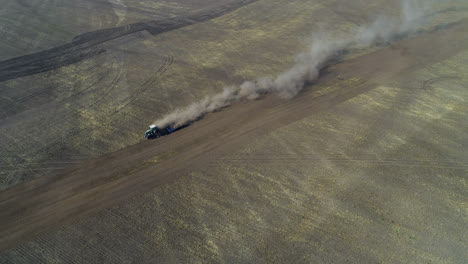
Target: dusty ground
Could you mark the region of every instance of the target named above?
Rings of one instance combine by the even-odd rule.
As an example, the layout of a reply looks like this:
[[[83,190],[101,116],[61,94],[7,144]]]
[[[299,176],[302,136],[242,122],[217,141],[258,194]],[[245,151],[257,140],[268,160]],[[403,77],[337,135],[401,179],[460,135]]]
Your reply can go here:
[[[467,258],[467,164],[468,127],[466,97],[468,49],[468,21],[460,3],[435,15],[432,24],[421,34],[386,47],[366,51],[324,70],[322,78],[293,100],[285,101],[272,96],[258,101],[241,103],[214,114],[175,134],[153,142],[140,142],[145,126],[168,110],[219,90],[224,85],[284,70],[303,46],[299,39],[326,24],[337,36],[383,6],[392,10],[393,5],[384,1],[362,2],[352,6],[343,6],[344,1],[319,2],[301,1],[258,1],[220,17],[159,35],[144,30],[100,43],[95,53],[83,60],[36,75],[6,79],[2,82],[2,188],[7,189],[0,194],[0,231],[1,261],[8,263],[170,262],[359,263],[464,263]],[[76,162],[81,163],[58,171],[56,166]]]

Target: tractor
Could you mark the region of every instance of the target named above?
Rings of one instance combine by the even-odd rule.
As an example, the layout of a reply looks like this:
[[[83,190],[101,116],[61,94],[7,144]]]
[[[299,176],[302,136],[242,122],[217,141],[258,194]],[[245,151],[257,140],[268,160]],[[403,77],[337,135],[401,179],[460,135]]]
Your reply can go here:
[[[159,137],[167,135],[175,131],[171,126],[168,126],[164,128],[159,128],[155,125],[151,125],[147,131],[145,133],[145,138],[150,139],[152,139],[159,138]]]

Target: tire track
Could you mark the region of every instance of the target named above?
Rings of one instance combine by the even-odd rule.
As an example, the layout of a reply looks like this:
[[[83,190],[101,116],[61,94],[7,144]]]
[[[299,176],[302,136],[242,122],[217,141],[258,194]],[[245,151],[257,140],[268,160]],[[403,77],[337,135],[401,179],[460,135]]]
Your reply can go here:
[[[146,80],[141,84],[139,89],[130,96],[126,98],[121,102],[121,106],[120,106],[110,115],[113,116],[118,113],[125,108],[132,102],[135,100],[151,87],[151,85],[155,83],[170,67],[173,63],[174,62],[174,58],[172,54],[167,54],[165,60],[163,64],[151,77]]]
[[[90,89],[95,86],[107,77],[110,72],[110,71],[103,73],[96,81],[89,85],[87,87],[72,95],[63,101],[64,102],[68,102],[75,101],[76,98],[74,98],[80,96],[84,93]]]
[[[24,164],[26,157],[35,157],[41,153],[47,152],[50,149],[64,142],[64,140],[68,140],[72,137],[75,136],[84,131],[87,130],[87,126],[77,130],[77,127],[72,127],[63,132],[59,138],[51,141],[49,140],[44,140],[41,142],[49,142],[45,146],[35,149],[30,146],[31,145],[24,144],[23,150],[20,152],[23,154],[17,154],[15,155],[17,162],[9,166],[18,166],[18,164]],[[52,108],[58,104],[64,104],[76,101],[76,97],[84,95],[84,93],[99,83],[109,75],[105,74],[99,78],[95,81],[83,89],[67,98],[61,101],[57,102],[47,107]],[[58,118],[59,122],[65,120],[71,116],[64,114]],[[37,95],[36,94],[32,94],[21,100],[16,101],[25,101]],[[62,123],[67,123],[66,121]],[[47,88],[51,89],[52,87]],[[41,93],[44,91],[40,91]],[[48,91],[43,92],[49,92]],[[31,163],[26,163],[27,164]]]
[[[78,129],[75,127],[70,128],[62,133],[60,137],[50,141],[43,141],[50,143],[40,148],[36,149],[32,149],[28,146],[25,145],[25,149],[29,152],[17,156],[17,162],[8,166],[9,170],[5,168],[1,171],[8,173],[12,173],[32,171],[39,171],[61,169],[68,167],[66,166],[58,168],[40,169],[34,169],[34,164],[28,163],[24,164],[24,159],[27,157],[34,157],[43,153],[48,153],[53,148],[62,145],[67,141],[76,136],[88,130],[89,126],[85,126]],[[173,62],[175,58],[171,55],[167,55],[163,65],[149,78],[142,83],[141,88],[136,91],[132,96],[124,100],[124,105],[114,112],[111,116],[117,113],[138,97],[144,91],[150,88],[153,83],[163,74],[164,74]],[[104,100],[105,96],[112,92],[121,80],[123,73],[122,67],[119,67],[119,71],[117,75],[113,80],[111,86],[97,99],[92,103],[86,107],[91,107]],[[100,78],[85,88],[62,101],[60,103],[64,103],[76,101],[76,97],[80,96],[108,76],[107,74],[103,74]],[[105,121],[103,125],[109,124],[113,121]],[[120,61],[118,57],[114,57],[115,61]],[[26,167],[30,165],[33,165],[30,169]],[[65,115],[60,120],[67,118]],[[70,163],[71,165],[75,163]]]
[[[47,94],[54,89],[60,89],[60,87],[55,87],[51,85],[52,86],[50,86],[46,88],[32,93],[14,100],[6,105],[2,107],[0,107],[0,112],[7,110],[7,109],[26,102],[37,97],[42,95]],[[85,69],[79,70],[76,74],[75,72],[76,75],[84,73],[91,71],[100,66],[100,64],[96,64],[92,66]],[[82,91],[81,91],[76,94],[79,94],[89,89],[98,83],[106,77],[107,77],[108,72],[102,76],[95,82],[86,88]],[[61,102],[67,102],[71,101],[67,98]],[[74,97],[76,95],[73,95],[69,97],[70,98]]]
[[[432,78],[424,81],[422,85],[421,89],[426,90],[432,85],[438,82],[448,80],[455,79],[459,79],[458,77],[454,76],[442,76],[440,77]]]
[[[6,105],[2,107],[0,107],[0,112],[1,112],[11,107],[16,104],[25,102],[38,96],[49,93],[49,92],[53,87],[51,86],[46,88],[30,94],[15,100]]]
[[[100,95],[99,94],[97,99],[96,99],[91,103],[86,106],[88,107],[92,107],[106,98],[117,86],[119,84],[122,77],[124,73],[124,69],[123,71],[122,67],[117,67],[119,68],[118,72],[116,76],[112,81],[109,87]],[[116,61],[119,61],[117,58]]]
[[[61,155],[61,159],[50,160],[42,162],[23,163],[19,164],[17,162],[13,164],[7,165],[0,165],[0,171],[3,173],[30,171],[53,170],[62,169],[68,168],[71,165],[78,164],[83,162],[89,159],[94,157],[98,157],[98,155],[69,155],[67,156]],[[16,156],[11,158],[18,159]]]
[[[53,168],[52,167],[44,168],[34,168],[34,165],[29,168],[24,168],[33,164],[27,162],[25,166],[18,165],[24,163],[20,161],[23,160],[27,157],[36,157],[44,153],[49,153],[52,148],[57,147],[64,144],[72,138],[84,132],[89,130],[89,126],[85,125],[80,128],[72,127],[61,133],[59,137],[51,141],[44,140],[41,142],[49,142],[45,146],[35,149],[31,149],[28,145],[24,148],[29,151],[18,156],[18,163],[10,165],[10,169],[3,169],[4,172],[11,173],[48,171],[59,169],[63,169],[70,166],[65,166]],[[60,102],[62,104],[71,102],[77,104],[76,97],[85,95],[84,93],[109,76],[105,74],[85,88]],[[87,108],[97,104],[104,99],[105,96],[115,89],[119,82],[124,72],[120,66],[117,76],[112,81],[110,88],[108,89],[97,99],[86,107]],[[68,115],[64,115],[58,120],[64,120],[70,117]],[[78,108],[83,108],[82,106],[78,106]],[[68,165],[72,165],[76,163],[71,163]],[[115,61],[119,61],[117,57]]]
[[[58,47],[32,54],[14,58],[0,62],[0,82],[48,71],[78,62],[92,57],[105,51],[99,48],[97,53],[89,51],[101,44],[124,36],[142,31],[146,31],[154,35],[160,34],[191,25],[203,22],[224,15],[258,0],[239,0],[214,9],[201,11],[190,15],[151,21],[134,23],[119,27],[99,30],[82,34],[75,37],[72,42]]]
[[[126,71],[123,64],[127,55],[120,51],[116,51],[115,54],[117,55],[113,55],[113,53],[110,53],[113,58],[114,62],[115,65],[119,65],[118,68],[118,73],[117,77],[113,80],[111,84],[101,95],[93,102],[86,106],[88,107],[92,107],[106,99],[109,94],[113,91],[114,91],[117,86],[120,82],[122,78]],[[144,40],[145,36],[140,32],[135,35],[136,40]],[[133,40],[131,39],[123,39],[123,40],[119,42],[119,46],[126,44],[131,41]]]
[[[231,157],[218,159],[211,162],[210,165],[215,166],[223,166],[225,162],[232,163],[246,163],[246,164],[262,162],[275,162],[270,165],[279,165],[299,163],[314,161],[320,162],[325,161],[330,161],[336,164],[343,164],[364,162],[368,164],[374,164],[384,166],[393,166],[400,167],[404,166],[409,167],[419,167],[442,168],[468,168],[468,161],[441,160],[435,159],[381,159],[377,157],[345,157],[342,155],[328,155],[306,154],[260,154],[256,155],[239,155],[239,157]]]

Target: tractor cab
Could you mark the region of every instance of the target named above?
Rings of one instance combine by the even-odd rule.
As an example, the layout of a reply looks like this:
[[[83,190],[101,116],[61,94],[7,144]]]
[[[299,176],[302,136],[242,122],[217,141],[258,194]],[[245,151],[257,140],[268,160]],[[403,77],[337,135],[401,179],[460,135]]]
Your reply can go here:
[[[160,137],[161,133],[159,129],[158,129],[156,125],[151,125],[147,131],[145,133],[145,138],[150,139],[156,138]]]
[[[170,134],[176,130],[171,126],[168,126],[164,128],[159,128],[155,125],[151,125],[147,131],[145,133],[145,138],[150,139],[159,138],[160,136],[164,136]]]

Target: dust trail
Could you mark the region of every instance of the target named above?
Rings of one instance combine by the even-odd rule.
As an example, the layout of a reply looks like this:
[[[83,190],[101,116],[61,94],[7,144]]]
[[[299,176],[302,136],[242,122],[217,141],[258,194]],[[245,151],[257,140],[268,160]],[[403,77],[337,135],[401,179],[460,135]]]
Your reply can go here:
[[[298,54],[292,67],[274,78],[266,77],[251,81],[246,81],[239,86],[225,87],[222,92],[212,96],[208,96],[198,102],[193,103],[184,108],[176,110],[153,123],[159,127],[172,126],[176,128],[186,125],[201,118],[208,113],[218,110],[240,100],[253,100],[270,93],[275,93],[286,99],[294,97],[301,91],[306,83],[316,80],[319,76],[319,72],[327,62],[337,57],[345,50],[352,48],[365,48],[380,43],[389,43],[403,35],[412,34],[423,24],[425,15],[429,13],[436,0],[401,0],[399,17],[380,16],[370,25],[362,26],[352,30],[348,36],[338,40],[332,38],[325,33],[317,33],[312,35],[313,41],[308,51]]]

